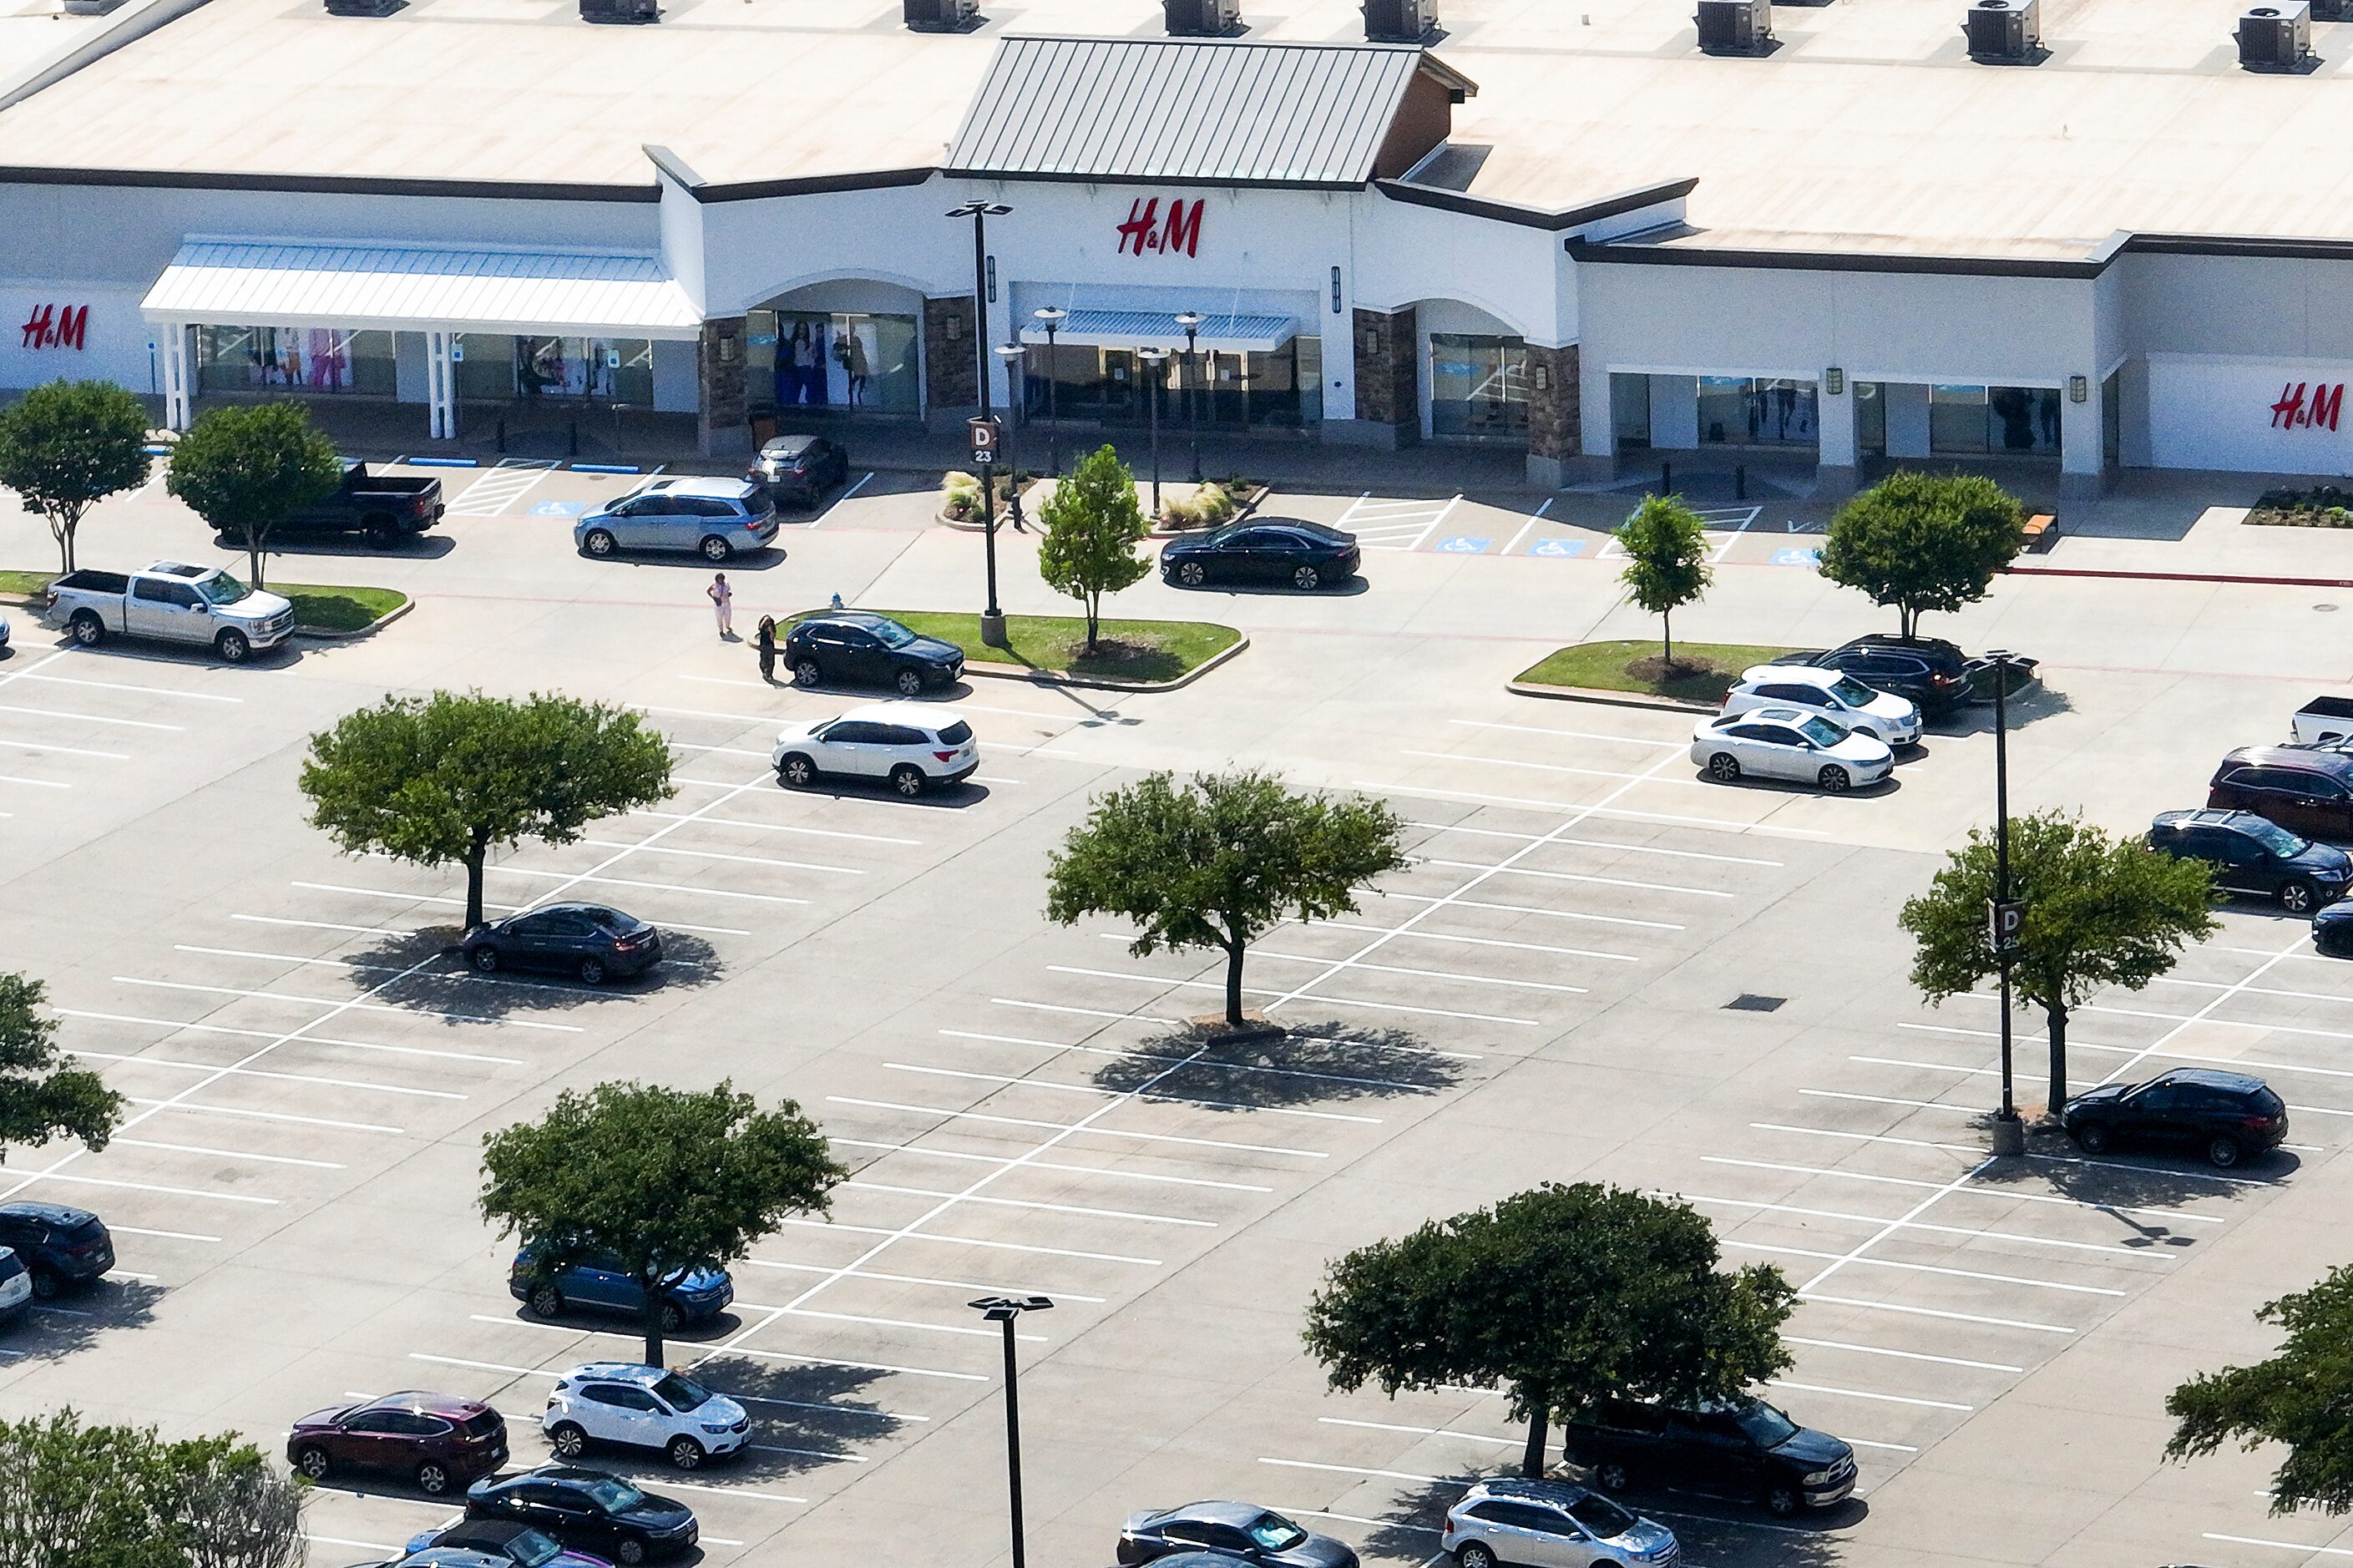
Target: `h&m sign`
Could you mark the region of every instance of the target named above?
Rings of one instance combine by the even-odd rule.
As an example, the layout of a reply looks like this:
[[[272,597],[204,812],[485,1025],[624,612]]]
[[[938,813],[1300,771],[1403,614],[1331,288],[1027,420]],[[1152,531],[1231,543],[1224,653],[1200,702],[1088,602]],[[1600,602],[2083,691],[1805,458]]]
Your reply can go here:
[[[2338,428],[2346,384],[2296,381],[2284,384],[2280,397],[2271,405],[2271,426],[2283,429],[2324,428],[2333,432]]]
[[[80,352],[85,346],[88,306],[45,304],[32,307],[21,329],[21,347],[26,349],[68,347]]]
[[[1176,199],[1167,202],[1165,213],[1159,197],[1133,199],[1129,218],[1117,226],[1118,242],[1114,254],[1139,256],[1155,255],[1197,257],[1206,201]]]

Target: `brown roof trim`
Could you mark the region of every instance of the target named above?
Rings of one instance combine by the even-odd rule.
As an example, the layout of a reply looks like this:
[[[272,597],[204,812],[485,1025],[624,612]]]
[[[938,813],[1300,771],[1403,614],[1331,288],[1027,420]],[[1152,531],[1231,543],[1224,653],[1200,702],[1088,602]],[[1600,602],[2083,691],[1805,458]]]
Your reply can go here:
[[[1386,195],[1400,202],[1554,231],[1598,221],[1683,197],[1700,183],[1694,177],[1641,188],[1567,209],[1546,209],[1396,180],[1377,180],[1374,184]]]
[[[485,181],[199,171],[153,171],[42,166],[0,165],[0,184],[127,187],[584,202],[652,203],[659,201],[658,184],[629,185],[520,181]]]
[[[2269,238],[2163,233],[2132,235],[2120,248],[2135,253],[2201,255],[2327,260],[2353,260],[2353,240],[2312,238]]]
[[[691,186],[696,201],[707,204],[921,185],[941,172],[935,165]]]
[[[1732,249],[1680,248],[1655,245],[1592,242],[1573,238],[1567,242],[1567,255],[1581,263],[1733,268],[1760,269],[2085,279],[2099,278],[2110,262],[2108,257],[2086,260],[2010,258]]]

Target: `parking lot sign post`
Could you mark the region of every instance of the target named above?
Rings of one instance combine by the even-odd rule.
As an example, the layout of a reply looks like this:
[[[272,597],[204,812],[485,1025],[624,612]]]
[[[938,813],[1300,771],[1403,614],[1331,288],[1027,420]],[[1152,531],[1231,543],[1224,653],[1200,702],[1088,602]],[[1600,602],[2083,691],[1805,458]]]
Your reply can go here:
[[[999,451],[1002,431],[997,420],[984,414],[968,421],[970,452],[980,483],[983,500],[983,525],[986,571],[986,606],[982,614],[980,629],[983,642],[991,646],[1006,646],[1005,620],[998,604],[997,564],[995,550],[996,520],[993,493],[993,469]]]
[[[2000,1106],[1992,1127],[1992,1152],[1999,1156],[2024,1153],[2024,1129],[2014,1106],[2010,987],[2010,964],[2021,940],[2024,903],[2012,898],[2009,876],[2006,747],[2006,690],[2010,656],[2004,650],[1990,650],[1988,657],[1993,667],[1996,724],[1995,742],[1997,816],[1995,897],[1989,900],[1989,942],[1997,962],[1999,979]],[[2055,1116],[2060,1107],[2050,1108]]]
[[[1006,205],[976,200],[964,203],[945,216],[953,219],[971,218],[973,225],[975,273],[973,354],[978,416],[970,421],[972,456],[981,482],[987,581],[987,604],[980,618],[980,640],[991,647],[1007,647],[1006,620],[997,602],[995,547],[996,521],[993,498],[992,470],[1000,447],[1001,430],[993,416],[989,366],[988,306],[991,288],[986,235],[986,218],[1008,215],[1012,209]]]

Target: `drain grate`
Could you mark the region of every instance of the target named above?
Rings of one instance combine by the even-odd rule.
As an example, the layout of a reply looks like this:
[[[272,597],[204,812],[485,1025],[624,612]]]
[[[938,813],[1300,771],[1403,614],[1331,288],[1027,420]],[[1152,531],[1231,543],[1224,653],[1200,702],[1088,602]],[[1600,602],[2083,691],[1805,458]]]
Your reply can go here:
[[[1784,997],[1744,993],[1724,1005],[1726,1010],[1735,1010],[1768,1013],[1778,1010],[1788,999]]]

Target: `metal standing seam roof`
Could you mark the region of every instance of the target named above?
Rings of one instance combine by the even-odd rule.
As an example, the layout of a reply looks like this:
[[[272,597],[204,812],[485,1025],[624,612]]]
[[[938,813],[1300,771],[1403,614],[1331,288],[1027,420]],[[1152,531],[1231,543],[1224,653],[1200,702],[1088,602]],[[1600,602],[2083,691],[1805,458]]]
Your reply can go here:
[[[1418,46],[1267,44],[1174,39],[1014,37],[1003,41],[950,148],[944,170],[950,174],[1135,179],[1354,186],[1370,180],[1376,158],[1424,54]]]
[[[233,240],[189,240],[141,302],[149,320],[259,325],[334,326],[351,329],[428,329],[689,339],[700,335],[702,313],[656,258],[645,256],[311,245]]]
[[[1053,341],[1071,344],[1122,348],[1159,346],[1180,352],[1186,344],[1185,331],[1169,312],[1078,309],[1070,312],[1057,327]],[[1274,353],[1297,335],[1293,320],[1284,315],[1205,315],[1197,331],[1197,343],[1201,348],[1227,352]],[[1027,324],[1020,334],[1025,343],[1044,344],[1048,334],[1034,324]]]

